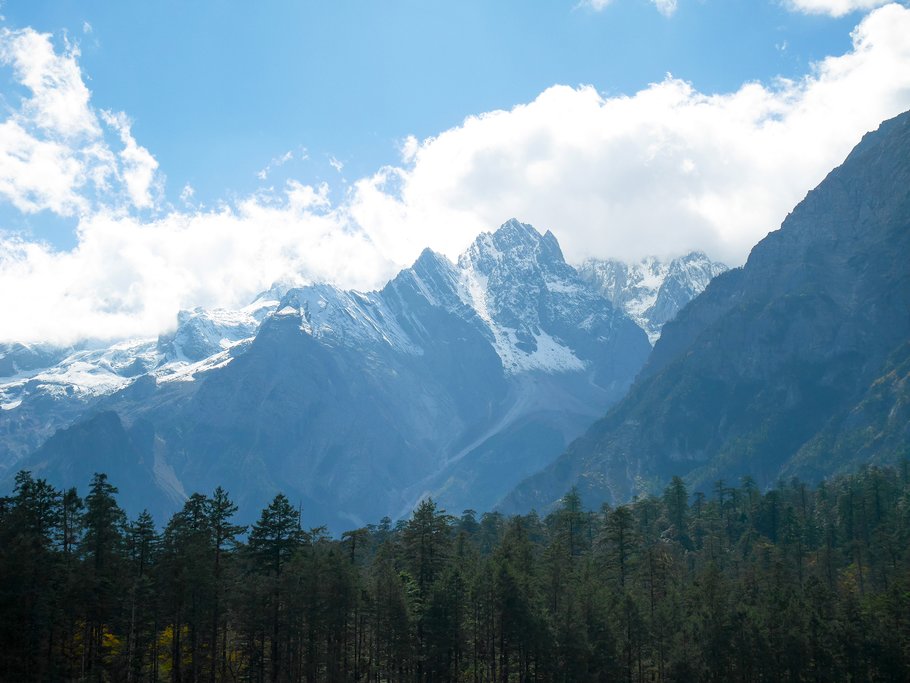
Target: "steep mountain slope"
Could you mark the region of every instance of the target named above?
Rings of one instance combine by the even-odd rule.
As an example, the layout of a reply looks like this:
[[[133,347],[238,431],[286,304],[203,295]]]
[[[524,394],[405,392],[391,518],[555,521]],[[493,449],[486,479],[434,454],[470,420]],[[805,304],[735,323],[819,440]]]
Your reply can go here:
[[[504,505],[513,510],[548,505],[575,484],[589,501],[625,501],[638,492],[659,490],[672,474],[685,474],[692,485],[705,488],[718,479],[735,480],[748,473],[764,486],[791,472],[815,477],[856,463],[858,458],[890,459],[907,452],[906,405],[906,344],[910,334],[910,115],[906,112],[865,137],[844,162],[799,204],[778,229],[756,245],[744,267],[720,275],[665,328],[648,362],[627,396],[550,467],[521,484]]]
[[[910,341],[891,354],[880,376],[871,383],[859,401],[848,410],[837,413],[817,435],[813,437],[783,469],[782,475],[786,477],[794,476],[811,480],[833,473],[841,473],[855,469],[862,463],[881,465],[895,462],[910,455]]]
[[[335,530],[407,511],[424,495],[433,495],[456,512],[468,506],[488,510],[521,479],[544,466],[627,389],[650,350],[645,333],[591,289],[565,261],[554,236],[512,220],[493,233],[482,234],[455,264],[429,250],[378,292],[358,293],[319,284],[289,291],[262,322],[254,338],[226,351],[222,363],[205,360],[213,369],[180,378],[150,374],[95,403],[92,415],[109,413],[118,419],[133,465],[130,476],[146,482],[130,505],[172,510],[174,494],[224,485],[251,515],[280,489],[302,504],[311,523],[327,523]],[[95,458],[90,434],[120,433],[104,419],[103,429],[74,425],[78,440],[59,434],[23,464],[62,483],[74,457],[85,467]],[[208,339],[204,329],[192,339]]]
[[[591,259],[584,262],[578,269],[582,278],[609,300],[614,306],[621,309],[646,331],[652,344],[659,338],[663,325],[674,317],[690,300],[703,291],[711,280],[728,269],[726,265],[711,260],[702,252],[694,251],[686,255],[664,262],[654,257],[648,257],[637,263],[631,264],[612,259]]]

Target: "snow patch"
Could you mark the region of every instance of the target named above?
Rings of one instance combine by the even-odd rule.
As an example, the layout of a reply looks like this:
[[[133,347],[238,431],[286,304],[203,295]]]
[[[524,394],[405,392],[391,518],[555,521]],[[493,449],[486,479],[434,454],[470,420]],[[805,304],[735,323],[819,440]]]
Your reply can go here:
[[[198,375],[226,366],[235,358],[237,349],[251,343],[253,339],[252,337],[234,343],[227,349],[195,363],[187,363],[178,361],[166,364],[157,369],[152,373],[158,383],[177,382],[186,382],[195,381]]]
[[[537,347],[532,353],[519,348],[518,330],[496,323],[490,309],[489,278],[475,268],[473,262],[467,259],[460,259],[459,286],[458,293],[463,303],[472,308],[487,327],[493,339],[493,345],[502,362],[506,374],[512,375],[530,371],[563,372],[583,370],[586,365],[570,349],[536,326],[536,320],[530,321],[537,330],[533,335]],[[552,292],[576,294],[580,288],[566,281],[548,280],[547,287]],[[497,255],[495,246],[490,245]]]
[[[410,338],[398,324],[394,314],[378,292],[365,293],[354,291],[344,291],[330,285],[313,285],[290,291],[279,314],[289,308],[301,316],[301,330],[313,337],[328,342],[337,342],[353,348],[361,348],[366,345],[375,344],[387,345],[401,352],[417,356],[423,352]]]

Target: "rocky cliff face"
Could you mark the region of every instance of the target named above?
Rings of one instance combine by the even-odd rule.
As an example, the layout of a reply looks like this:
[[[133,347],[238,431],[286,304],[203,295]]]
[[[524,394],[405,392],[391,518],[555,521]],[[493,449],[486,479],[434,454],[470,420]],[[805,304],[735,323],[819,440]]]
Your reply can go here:
[[[904,350],[910,331],[910,112],[882,124],[879,130],[866,136],[845,161],[796,207],[779,230],[770,234],[754,248],[745,266],[719,276],[674,319],[666,324],[650,358],[628,396],[568,449],[554,464],[516,489],[506,502],[508,510],[547,505],[576,484],[590,500],[626,501],[637,492],[659,490],[672,474],[684,474],[693,486],[706,487],[718,479],[736,480],[747,473],[765,486],[790,473],[819,476],[867,457],[893,458],[908,446],[906,431],[890,417],[906,412]],[[866,453],[850,444],[861,433]],[[875,437],[876,428],[887,429],[887,436]]]

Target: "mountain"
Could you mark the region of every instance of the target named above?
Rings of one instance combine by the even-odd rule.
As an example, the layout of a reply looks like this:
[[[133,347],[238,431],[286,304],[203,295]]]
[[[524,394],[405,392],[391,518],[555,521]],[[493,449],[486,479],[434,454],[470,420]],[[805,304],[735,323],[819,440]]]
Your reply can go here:
[[[703,291],[714,277],[728,270],[725,264],[710,260],[703,252],[695,251],[666,262],[654,257],[647,257],[636,263],[630,264],[614,259],[589,259],[579,266],[578,271],[582,278],[635,321],[647,333],[652,346],[659,337],[664,324],[673,319],[690,300]]]
[[[782,225],[754,247],[745,266],[720,275],[665,327],[647,364],[628,394],[548,468],[522,483],[503,503],[506,510],[546,507],[575,485],[588,502],[627,501],[637,493],[660,491],[672,474],[685,475],[691,486],[705,490],[718,480],[735,481],[747,474],[766,487],[785,475],[814,478],[852,468],[866,461],[891,462],[909,453],[907,378],[910,331],[910,112],[886,122],[863,139],[846,160],[797,206]]]
[[[302,506],[308,521],[341,530],[383,517],[404,515],[424,496],[433,495],[443,507],[489,509],[524,477],[548,464],[603,411],[624,394],[651,349],[643,330],[596,292],[565,261],[555,236],[511,219],[494,232],[481,234],[455,264],[428,250],[379,291],[361,293],[319,284],[290,290],[248,326],[224,314],[215,325],[200,312],[185,315],[177,332],[148,351],[159,366],[111,393],[96,398],[83,416],[50,438],[20,465],[62,486],[98,467],[115,467],[134,493],[127,503],[135,511],[147,506],[160,517],[173,511],[183,495],[224,485],[250,515],[280,490]],[[119,461],[105,444],[119,443]],[[223,345],[225,330],[234,330],[232,339]],[[208,357],[216,344],[227,348]]]
[[[197,309],[179,312],[177,327],[173,333],[154,339],[127,340],[109,344],[87,342],[73,347],[61,348],[12,344],[0,346],[0,472],[15,467],[22,458],[33,451],[59,429],[68,426],[105,397],[127,387],[141,377],[151,374],[158,382],[187,381],[195,374],[222,364],[234,354],[240,352],[255,333],[262,319],[275,309],[283,290],[279,287],[260,294],[250,305],[239,311]]]

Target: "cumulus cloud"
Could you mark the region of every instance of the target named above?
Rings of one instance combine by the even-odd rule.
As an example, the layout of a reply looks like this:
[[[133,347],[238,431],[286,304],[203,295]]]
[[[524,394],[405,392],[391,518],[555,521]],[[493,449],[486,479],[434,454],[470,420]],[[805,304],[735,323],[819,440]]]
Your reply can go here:
[[[63,216],[83,215],[92,210],[99,192],[108,207],[122,196],[122,204],[131,204],[137,208],[150,208],[153,203],[152,187],[157,180],[157,162],[148,150],[138,145],[130,132],[130,120],[122,113],[103,112],[101,119],[90,103],[90,93],[83,80],[78,62],[78,46],[66,42],[61,53],[56,51],[49,35],[29,29],[15,30],[0,29],[0,66],[10,68],[15,82],[22,88],[22,95],[12,105],[9,115],[0,125],[0,197],[27,214],[48,210]],[[108,130],[118,135],[120,149],[116,151],[106,139]]]
[[[24,103],[0,128],[0,195],[24,211],[44,209],[78,217],[78,246],[66,252],[16,237],[0,238],[0,338],[68,342],[85,337],[151,336],[173,325],[180,307],[240,307],[276,280],[292,283],[323,281],[360,289],[378,286],[429,246],[454,258],[480,231],[493,229],[512,215],[556,233],[570,262],[592,256],[634,259],[647,254],[675,255],[696,247],[733,264],[741,263],[754,243],[779,224],[789,210],[879,122],[910,108],[910,10],[894,3],[870,13],[853,31],[853,47],[844,55],[823,60],[802,80],[745,84],[733,93],[705,94],[673,76],[629,96],[606,97],[591,87],[552,86],[528,104],[467,118],[461,125],[421,141],[409,136],[401,144],[401,162],[351,182],[342,193],[292,180],[276,191],[269,189],[208,212],[192,208],[192,189],[182,192],[186,209],[146,214],[123,210],[121,197],[135,208],[155,200],[156,165],[138,150],[126,117],[87,110],[100,130],[108,127],[119,142],[115,148],[87,122],[79,132],[37,135],[39,114]],[[99,204],[84,191],[106,185],[110,202]],[[76,59],[70,46],[57,59]],[[38,168],[53,169],[57,176],[40,176]]]
[[[372,283],[376,273],[391,269],[363,232],[346,230],[342,216],[317,210],[325,204],[324,190],[292,184],[277,205],[252,197],[233,208],[201,213],[174,213],[146,223],[132,216],[96,213],[81,223],[78,246],[71,251],[57,252],[45,245],[14,239],[0,240],[0,318],[4,319],[3,338],[67,343],[85,337],[100,339],[151,335],[174,326],[176,311],[195,305],[213,306],[246,304],[253,294],[275,281],[300,284],[312,280],[340,280],[366,288]]]
[[[380,246],[395,250],[409,243],[426,244],[453,256],[477,233],[513,215],[556,233],[571,261],[591,256],[639,257],[649,253],[672,255],[697,246],[733,264],[742,263],[752,245],[781,222],[787,212],[843,158],[864,133],[910,106],[910,10],[893,3],[870,14],[853,30],[853,48],[844,55],[823,60],[802,80],[746,84],[733,93],[708,95],[697,91],[688,82],[670,77],[631,96],[605,97],[591,87],[552,86],[529,104],[468,118],[463,124],[417,144],[406,142],[406,157],[414,160],[403,168],[389,168],[356,183],[350,211]]]
[[[39,128],[66,138],[73,138],[77,136],[94,136],[100,133],[98,122],[89,104],[90,93],[83,82],[78,64],[79,51],[77,47],[67,44],[63,54],[56,53],[48,35],[38,33],[30,29],[15,31],[4,29],[0,32],[0,63],[12,67],[18,81],[31,92],[31,96],[23,101],[21,108],[22,116],[31,120]]]
[[[86,202],[76,191],[85,181],[85,171],[83,163],[73,154],[69,146],[50,140],[39,140],[34,137],[16,120],[7,120],[0,124],[0,196],[24,213],[35,213],[45,208],[64,216],[72,215],[85,207]]]
[[[866,11],[887,4],[890,0],[788,0],[787,4],[790,9],[808,14],[824,14],[835,17],[840,17],[855,11]]]
[[[101,111],[102,119],[118,133],[123,146],[119,154],[122,164],[122,175],[127,193],[133,206],[140,209],[149,208],[154,205],[154,200],[152,195],[153,185],[156,181],[156,172],[158,168],[158,163],[148,150],[137,144],[131,132],[131,120],[122,112]]]

